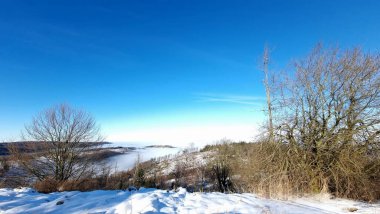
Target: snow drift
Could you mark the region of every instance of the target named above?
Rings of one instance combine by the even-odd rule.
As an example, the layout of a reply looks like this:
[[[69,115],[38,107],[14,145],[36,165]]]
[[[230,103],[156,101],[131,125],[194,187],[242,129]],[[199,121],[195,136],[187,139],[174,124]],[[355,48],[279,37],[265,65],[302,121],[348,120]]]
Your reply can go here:
[[[177,191],[169,191],[153,189],[142,189],[138,191],[128,191],[116,190],[108,191],[100,190],[88,192],[81,192],[77,191],[67,192],[58,192],[47,194],[39,193],[32,189],[28,188],[22,188],[20,189],[0,189],[0,213],[231,213],[319,213],[347,213],[351,210],[357,210],[356,213],[380,213],[380,204],[370,204],[340,199],[316,198],[300,199],[285,201],[281,201],[265,199],[258,197],[253,194],[233,194],[211,193],[188,193],[185,189],[181,188]]]

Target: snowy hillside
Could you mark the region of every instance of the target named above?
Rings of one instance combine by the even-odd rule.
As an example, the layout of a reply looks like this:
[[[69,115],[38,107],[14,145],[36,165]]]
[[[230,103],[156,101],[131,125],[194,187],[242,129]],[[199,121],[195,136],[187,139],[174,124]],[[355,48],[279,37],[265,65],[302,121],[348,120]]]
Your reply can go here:
[[[80,192],[77,191],[46,194],[37,193],[33,189],[25,188],[20,189],[0,189],[0,213],[230,213],[331,213],[349,213],[350,209],[356,213],[380,213],[380,204],[371,204],[339,199],[301,199],[286,201],[279,201],[260,198],[252,194],[233,194],[211,193],[189,193],[184,189],[180,189],[177,192],[153,189],[144,189],[137,191],[104,191]]]

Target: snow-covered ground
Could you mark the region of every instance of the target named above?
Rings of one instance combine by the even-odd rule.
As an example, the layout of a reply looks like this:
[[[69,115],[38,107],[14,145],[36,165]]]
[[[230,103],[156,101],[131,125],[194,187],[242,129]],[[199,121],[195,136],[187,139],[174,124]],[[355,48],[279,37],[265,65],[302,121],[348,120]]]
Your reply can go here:
[[[253,194],[233,194],[211,193],[189,193],[184,189],[180,189],[177,192],[153,189],[143,189],[131,192],[118,190],[112,191],[103,191],[81,192],[75,191],[46,194],[38,193],[29,188],[22,188],[20,189],[0,189],[0,213],[110,213],[219,213],[303,213],[349,213],[349,209],[357,208],[356,213],[369,213],[373,214],[380,213],[380,204],[371,204],[341,199],[315,198],[305,198],[283,201],[265,199],[258,197]]]

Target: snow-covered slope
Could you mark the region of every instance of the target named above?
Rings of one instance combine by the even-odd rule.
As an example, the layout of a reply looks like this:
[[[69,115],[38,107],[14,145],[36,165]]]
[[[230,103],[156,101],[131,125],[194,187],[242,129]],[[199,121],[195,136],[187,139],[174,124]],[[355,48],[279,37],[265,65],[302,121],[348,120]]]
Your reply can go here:
[[[136,192],[122,191],[104,191],[80,192],[76,191],[45,194],[38,193],[29,188],[24,188],[20,189],[0,189],[0,213],[105,213],[213,213],[316,213],[349,213],[348,208],[355,208],[359,209],[354,213],[380,213],[380,204],[369,204],[347,200],[335,199],[325,199],[321,200],[313,199],[300,199],[292,201],[279,201],[260,198],[252,194],[233,194],[211,193],[187,193],[185,189],[180,189],[176,192],[153,189],[143,189]]]

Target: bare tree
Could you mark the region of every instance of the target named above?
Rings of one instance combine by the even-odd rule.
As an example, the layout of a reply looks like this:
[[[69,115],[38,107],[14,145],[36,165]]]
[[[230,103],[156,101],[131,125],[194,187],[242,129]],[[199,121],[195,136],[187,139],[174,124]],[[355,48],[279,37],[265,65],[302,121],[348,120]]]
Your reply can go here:
[[[288,73],[296,75],[279,83],[283,88],[282,97],[276,99],[278,108],[274,112],[275,131],[277,140],[290,149],[285,170],[290,170],[293,166],[288,163],[292,161],[291,157],[302,154],[305,158],[305,163],[311,166],[310,172],[315,173],[321,178],[330,192],[336,192],[344,196],[351,194],[356,194],[360,191],[349,189],[356,185],[371,188],[370,184],[379,178],[380,169],[379,165],[380,143],[380,54],[363,53],[359,48],[342,51],[333,48],[325,49],[319,44],[308,57],[295,63],[294,71]]]
[[[358,48],[342,52],[337,49],[324,50],[321,46],[317,46],[306,60],[297,62],[295,68],[296,78],[286,83],[285,95],[281,100],[282,108],[277,111],[279,126],[279,130],[285,136],[284,141],[291,143],[302,143],[315,154],[318,146],[343,146],[348,144],[363,145],[368,148],[374,148],[378,147],[380,132],[380,55],[365,54]]]
[[[41,181],[45,179],[52,179],[59,182],[71,179],[77,180],[93,172],[94,166],[94,159],[92,154],[94,147],[99,146],[102,139],[100,135],[100,130],[93,117],[86,112],[74,109],[66,105],[58,105],[42,112],[32,119],[31,123],[25,126],[25,131],[22,137],[28,141],[25,146],[28,152],[26,153],[18,146],[14,146],[10,149],[13,156],[22,167],[28,172],[33,175]]]
[[[269,59],[269,50],[268,46],[265,46],[264,48],[263,61],[263,71],[265,76],[264,79],[264,84],[266,92],[267,106],[268,116],[269,128],[268,126],[269,136],[269,140],[272,141],[273,139],[273,122],[272,109],[271,92],[271,88],[269,82],[269,73],[268,69]]]

